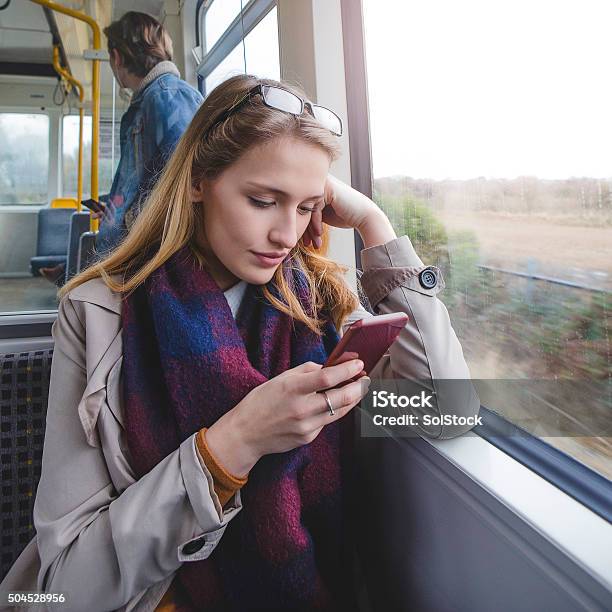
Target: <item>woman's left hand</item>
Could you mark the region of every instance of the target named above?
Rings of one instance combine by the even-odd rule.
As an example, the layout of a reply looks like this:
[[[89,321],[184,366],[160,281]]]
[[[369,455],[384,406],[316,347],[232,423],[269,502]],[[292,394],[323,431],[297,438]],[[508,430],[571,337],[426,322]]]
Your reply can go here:
[[[325,206],[313,213],[308,227],[303,237],[305,246],[312,244],[318,249],[322,243],[323,223],[341,228],[354,228],[364,237],[367,228],[376,225],[376,234],[391,239],[395,237],[388,220],[379,207],[370,199],[350,186],[328,174],[324,192]]]

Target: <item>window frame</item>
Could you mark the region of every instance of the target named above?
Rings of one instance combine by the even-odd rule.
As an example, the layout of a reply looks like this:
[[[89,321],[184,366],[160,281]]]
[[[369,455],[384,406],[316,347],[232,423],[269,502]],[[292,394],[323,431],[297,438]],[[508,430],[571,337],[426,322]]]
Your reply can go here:
[[[51,327],[57,316],[57,309],[50,309],[33,310],[29,307],[23,310],[16,311],[2,310],[3,305],[0,303],[0,352],[5,353],[15,349],[20,343],[22,338],[35,336],[34,341],[30,341],[30,345],[38,349],[39,345],[48,345],[47,337],[51,335]],[[0,211],[16,213],[25,213],[36,214],[42,209],[46,207],[53,198],[58,197],[59,167],[58,155],[55,160],[53,154],[61,138],[61,122],[60,113],[54,108],[35,106],[0,105],[0,114],[41,115],[46,117],[48,122],[48,133],[47,137],[48,157],[46,184],[46,201],[29,204],[8,204],[0,205]],[[1,278],[10,281],[10,275]]]
[[[54,144],[58,141],[54,136],[53,131],[58,128],[53,113],[46,108],[38,106],[32,107],[0,106],[0,114],[41,115],[47,117],[48,123],[47,145],[48,149],[47,182],[47,200],[49,201],[55,197],[52,187],[52,183],[57,182],[57,176],[52,176],[53,171],[58,169],[52,163]],[[46,206],[45,202],[40,203],[25,204],[0,204],[0,208],[12,207],[14,209],[21,208],[31,210],[37,210]]]
[[[552,446],[515,425],[495,412],[481,405],[480,414],[484,416],[485,424],[476,426],[473,431],[486,440],[573,498],[610,523],[612,523],[612,483],[605,477],[566,453]]]
[[[115,155],[114,159],[115,167],[111,172],[110,183],[104,184],[101,168],[101,161],[110,159],[103,155],[101,145],[103,134],[103,126],[108,124],[113,125],[113,117],[103,113],[100,117],[100,143],[98,171],[99,175],[99,186],[101,194],[107,193],[111,188],[115,173],[121,158],[120,141],[120,128],[122,116],[126,111],[117,111],[114,124],[110,131],[114,131],[115,139],[114,137]],[[65,133],[65,124],[66,118],[71,117],[79,118],[78,112],[72,111],[60,115],[60,126],[61,136],[59,144],[60,153],[59,154],[60,187],[59,189],[60,197],[72,198],[76,198],[76,186],[73,194],[68,194],[66,187],[66,182],[64,181],[65,159],[64,141]],[[83,198],[89,197],[90,191],[90,176],[87,176],[90,171],[90,159],[83,156]],[[87,144],[86,138],[89,138],[89,145],[91,145],[91,123],[92,115],[85,112],[84,119],[84,134],[83,145]],[[89,126],[85,125],[89,122]]]
[[[611,482],[604,476],[533,435],[523,431],[519,434],[515,425],[481,405],[481,410],[486,416],[486,425],[478,426],[473,429],[474,433],[593,512],[612,523],[612,497]],[[340,0],[341,6],[347,101],[351,100],[348,110],[348,124],[352,185],[356,189],[371,198],[373,182],[367,79],[364,23],[361,3],[350,0]],[[363,271],[360,255],[363,244],[355,231],[355,250],[356,268]]]
[[[2,341],[9,340],[15,341],[26,338],[29,339],[46,338],[51,336],[52,326],[57,317],[57,309],[53,310],[23,311],[13,312],[9,311],[0,313],[0,349],[2,346]]]
[[[267,15],[277,4],[276,0],[249,0],[208,52],[204,53],[202,60],[196,69],[199,88],[203,96],[207,95],[205,87],[205,80],[214,70],[233,50]],[[201,0],[196,8],[196,43],[201,49],[205,49],[206,42],[205,37],[205,24],[206,14],[215,0]]]

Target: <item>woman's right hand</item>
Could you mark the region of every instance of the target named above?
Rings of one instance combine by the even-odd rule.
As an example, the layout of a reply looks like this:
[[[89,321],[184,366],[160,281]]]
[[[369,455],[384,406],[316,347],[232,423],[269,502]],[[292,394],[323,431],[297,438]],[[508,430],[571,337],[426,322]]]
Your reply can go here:
[[[324,369],[320,364],[309,362],[288,370],[253,389],[231,410],[224,415],[206,431],[205,436],[209,450],[219,463],[229,472],[243,478],[261,457],[267,454],[285,452],[312,442],[325,426],[345,416],[367,393],[370,379],[365,377],[337,388],[332,388],[362,373],[364,363],[356,359]],[[323,394],[317,391],[326,391],[336,414],[331,415]]]

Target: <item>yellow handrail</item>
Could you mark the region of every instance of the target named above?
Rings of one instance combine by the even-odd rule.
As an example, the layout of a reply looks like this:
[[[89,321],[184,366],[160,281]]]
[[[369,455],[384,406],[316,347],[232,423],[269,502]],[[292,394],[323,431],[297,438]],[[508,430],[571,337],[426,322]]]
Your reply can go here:
[[[92,59],[92,134],[91,157],[91,197],[95,200],[99,200],[98,171],[99,137],[100,103],[100,59]],[[84,22],[91,27],[93,38],[93,49],[96,51],[101,50],[101,31],[96,21],[91,17],[86,14],[64,6],[52,0],[31,0],[32,2],[69,16]],[[94,232],[98,230],[98,220],[90,217],[90,229]]]
[[[82,195],[83,153],[83,134],[84,112],[83,103],[84,105],[84,90],[82,84],[76,79],[66,70],[61,66],[59,58],[59,46],[54,44],[53,53],[53,65],[56,71],[62,77],[75,87],[78,93],[79,103],[79,145],[78,152],[77,185],[77,211],[82,213],[82,203],[81,205]]]

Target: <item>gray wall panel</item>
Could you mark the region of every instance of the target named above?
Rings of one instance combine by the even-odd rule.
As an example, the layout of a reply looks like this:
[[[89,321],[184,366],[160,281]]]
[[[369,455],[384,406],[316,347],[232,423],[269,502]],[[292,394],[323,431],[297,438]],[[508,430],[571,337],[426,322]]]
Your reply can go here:
[[[367,492],[356,505],[359,524],[377,525],[375,529],[362,530],[357,542],[374,610],[463,611],[541,611],[612,610],[612,594],[541,535],[447,460],[425,441],[412,439],[369,438],[359,440],[359,488]]]
[[[38,216],[38,209],[26,207],[19,209],[12,207],[0,207],[0,276],[30,275],[30,258],[35,255],[37,234]]]

